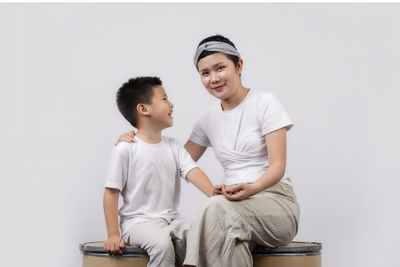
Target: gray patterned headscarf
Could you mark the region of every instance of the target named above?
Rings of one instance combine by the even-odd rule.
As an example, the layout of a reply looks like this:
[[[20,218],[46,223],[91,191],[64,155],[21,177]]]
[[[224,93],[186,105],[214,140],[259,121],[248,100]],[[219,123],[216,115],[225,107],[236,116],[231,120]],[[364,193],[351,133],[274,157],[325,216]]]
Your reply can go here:
[[[234,46],[224,42],[214,41],[210,41],[203,44],[198,47],[194,56],[194,64],[197,69],[197,64],[199,60],[199,57],[203,51],[213,51],[231,55],[236,56],[240,58],[240,54],[239,53]]]

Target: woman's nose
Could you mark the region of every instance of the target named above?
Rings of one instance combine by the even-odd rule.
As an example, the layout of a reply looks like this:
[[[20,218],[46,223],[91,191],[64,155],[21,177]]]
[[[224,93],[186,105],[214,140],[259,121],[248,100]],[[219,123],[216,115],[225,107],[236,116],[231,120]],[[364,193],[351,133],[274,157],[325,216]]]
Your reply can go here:
[[[211,72],[211,81],[212,83],[219,82],[219,78],[218,74],[213,72],[212,74]]]

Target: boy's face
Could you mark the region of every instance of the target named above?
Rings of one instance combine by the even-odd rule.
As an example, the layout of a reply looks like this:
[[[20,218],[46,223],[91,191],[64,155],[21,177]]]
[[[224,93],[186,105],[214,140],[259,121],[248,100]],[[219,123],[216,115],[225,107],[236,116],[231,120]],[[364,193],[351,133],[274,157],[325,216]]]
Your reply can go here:
[[[153,89],[152,103],[149,107],[150,115],[153,123],[158,124],[162,129],[170,127],[173,125],[173,119],[172,115],[173,111],[173,105],[168,99],[166,92],[162,86],[154,86]]]

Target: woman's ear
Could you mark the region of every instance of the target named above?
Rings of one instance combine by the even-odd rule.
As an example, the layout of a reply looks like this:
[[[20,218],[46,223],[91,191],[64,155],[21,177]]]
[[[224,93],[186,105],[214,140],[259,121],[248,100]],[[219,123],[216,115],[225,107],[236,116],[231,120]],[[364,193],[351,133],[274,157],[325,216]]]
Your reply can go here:
[[[239,75],[241,75],[242,70],[243,66],[243,61],[240,57],[236,66],[236,69]]]
[[[139,115],[146,116],[150,115],[148,108],[149,107],[145,104],[139,103],[136,108]]]

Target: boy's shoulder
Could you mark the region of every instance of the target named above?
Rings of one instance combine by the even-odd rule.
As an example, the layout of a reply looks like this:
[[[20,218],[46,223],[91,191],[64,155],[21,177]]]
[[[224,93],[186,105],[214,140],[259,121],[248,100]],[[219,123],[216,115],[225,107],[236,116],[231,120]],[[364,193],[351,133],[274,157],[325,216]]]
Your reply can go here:
[[[127,155],[131,149],[132,150],[136,145],[136,143],[130,142],[119,142],[115,147],[114,145],[113,151],[117,151],[121,154],[123,155]]]
[[[177,146],[183,146],[180,141],[175,138],[167,136],[162,136],[163,141],[168,144],[170,145]]]

